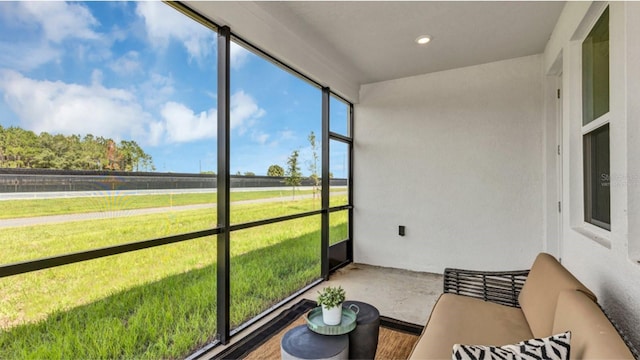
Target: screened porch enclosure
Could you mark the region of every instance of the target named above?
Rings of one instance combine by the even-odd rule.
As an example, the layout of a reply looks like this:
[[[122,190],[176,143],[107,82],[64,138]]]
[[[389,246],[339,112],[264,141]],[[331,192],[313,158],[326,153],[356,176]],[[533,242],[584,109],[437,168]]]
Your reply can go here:
[[[128,140],[113,139],[101,134],[66,135],[63,126],[40,133],[10,122],[2,124],[1,171],[3,216],[0,223],[5,250],[0,258],[0,289],[8,296],[2,310],[2,357],[18,357],[28,353],[35,357],[185,357],[196,351],[215,347],[329,276],[329,272],[352,262],[352,141],[353,105],[341,96],[231,32],[178,3],[129,3],[117,8],[106,3],[74,4],[59,3],[59,10],[94,15],[103,23],[143,19],[149,41],[133,38],[123,45],[127,68],[113,67],[90,72],[94,93],[143,99],[130,107],[142,112]],[[15,69],[16,80],[30,82],[44,93],[54,77],[62,96],[47,94],[51,103],[65,109],[73,91],[85,91],[80,85],[69,84],[66,71],[50,72],[49,79]],[[195,46],[178,31],[157,44],[156,13],[197,38]],[[3,103],[20,122],[23,116],[19,101]],[[157,57],[155,67],[147,72],[136,66],[151,56]],[[11,3],[6,11],[38,11],[25,5]],[[138,77],[150,81],[141,85],[117,88]],[[25,95],[3,86],[3,92],[19,99]],[[79,79],[85,75],[81,67],[68,72]],[[152,162],[169,149],[177,155]],[[117,75],[104,81],[99,72],[109,71]],[[156,86],[157,94],[150,95],[147,86]],[[76,153],[77,162],[63,153]],[[175,68],[161,69],[169,63]]]
[[[146,75],[160,96],[138,101],[143,110],[141,128],[161,119],[149,132],[130,132],[140,145],[159,128],[165,142],[142,146],[155,156],[174,152],[174,159],[133,174],[207,178],[206,192],[143,195],[127,193],[110,174],[137,167],[116,156],[89,163],[92,171],[101,166],[91,194],[53,215],[46,203],[26,206],[23,199],[0,200],[16,217],[69,216],[79,211],[109,215],[84,221],[2,228],[7,251],[0,261],[0,292],[10,294],[0,311],[0,343],[10,358],[32,347],[34,357],[57,357],[49,349],[56,342],[61,355],[94,357],[209,357],[241,339],[297,300],[314,297],[325,284],[349,284],[355,297],[376,303],[399,320],[425,322],[445,267],[479,270],[526,270],[539,252],[549,252],[597,294],[600,304],[635,344],[640,344],[640,281],[640,191],[636,183],[640,160],[632,150],[640,146],[639,110],[634,100],[640,93],[640,70],[632,66],[640,53],[640,6],[630,2],[209,2],[187,1],[149,4],[128,3],[122,7],[146,32],[150,50],[138,43],[123,53],[123,60],[160,59]],[[116,83],[78,66],[76,78],[37,78],[51,68],[31,72],[0,62],[0,90],[8,100],[11,81],[29,84],[39,91],[55,84],[61,92],[73,85],[122,94],[133,71]],[[3,150],[4,168],[56,162],[43,156],[29,160],[13,151]],[[163,23],[185,32],[154,32],[148,4],[165,16]],[[0,103],[0,115],[23,116],[15,102]],[[112,336],[91,343],[105,323],[114,329]],[[182,65],[167,70],[160,65],[181,56]],[[159,216],[142,213],[150,208],[170,209]],[[421,34],[432,37],[427,46],[415,43]],[[2,122],[0,130],[15,131],[16,124]],[[391,294],[379,290],[391,283],[399,285]],[[56,336],[50,342],[38,343],[48,331]],[[173,171],[182,163],[191,166],[184,174]],[[97,15],[99,4],[80,6]],[[187,151],[187,142],[197,142],[195,151]],[[50,332],[53,325],[67,330]],[[205,83],[197,89],[188,83]]]

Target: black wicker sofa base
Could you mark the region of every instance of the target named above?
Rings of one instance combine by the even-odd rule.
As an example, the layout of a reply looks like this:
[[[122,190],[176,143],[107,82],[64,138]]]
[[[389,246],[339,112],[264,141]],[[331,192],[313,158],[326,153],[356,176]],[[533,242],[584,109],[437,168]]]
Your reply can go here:
[[[531,339],[548,337],[571,330],[570,359],[577,359],[638,359],[638,353],[633,346],[609,319],[597,303],[595,295],[579,281],[550,254],[540,253],[529,270],[504,272],[484,272],[446,268],[444,276],[444,291],[434,307],[429,320],[409,359],[451,359],[454,344],[500,346],[517,343]]]

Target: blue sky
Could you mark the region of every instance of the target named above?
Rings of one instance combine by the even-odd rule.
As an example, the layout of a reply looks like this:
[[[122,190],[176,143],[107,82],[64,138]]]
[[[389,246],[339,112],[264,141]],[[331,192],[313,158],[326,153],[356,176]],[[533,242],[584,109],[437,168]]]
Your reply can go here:
[[[157,171],[196,172],[216,169],[216,70],[216,33],[190,19],[162,2],[98,2],[76,3],[54,2],[0,2],[0,125],[17,126],[37,132],[102,136],[116,140],[135,140],[153,158]],[[320,90],[233,43],[231,50],[232,71],[231,76],[231,172],[265,174],[269,165],[277,164],[285,168],[287,158],[293,150],[300,149],[302,174],[308,175],[308,163],[311,153],[307,139],[310,132],[320,135],[321,98]],[[346,105],[332,100],[332,130],[344,133],[346,128]],[[334,147],[331,170],[336,177],[344,177],[345,158],[343,147]]]

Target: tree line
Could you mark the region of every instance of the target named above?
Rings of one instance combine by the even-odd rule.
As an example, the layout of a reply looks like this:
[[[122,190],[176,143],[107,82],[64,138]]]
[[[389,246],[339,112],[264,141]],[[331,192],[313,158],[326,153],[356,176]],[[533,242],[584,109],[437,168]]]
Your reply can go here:
[[[88,134],[83,137],[79,135],[73,135],[51,134],[44,131],[38,135],[31,131],[16,127],[4,127],[0,125],[0,168],[33,168],[75,170],[106,170],[129,171],[155,171],[152,157],[148,154],[133,140],[122,140],[118,143],[111,139]]]

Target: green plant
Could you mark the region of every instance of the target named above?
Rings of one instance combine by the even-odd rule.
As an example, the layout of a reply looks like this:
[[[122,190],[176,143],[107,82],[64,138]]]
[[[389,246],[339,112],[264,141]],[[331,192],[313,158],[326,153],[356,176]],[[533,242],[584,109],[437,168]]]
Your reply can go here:
[[[319,295],[317,302],[319,306],[323,306],[328,309],[338,306],[345,301],[346,294],[344,289],[340,286],[336,287],[332,287],[328,286],[330,287],[325,287],[322,291],[318,291]]]

